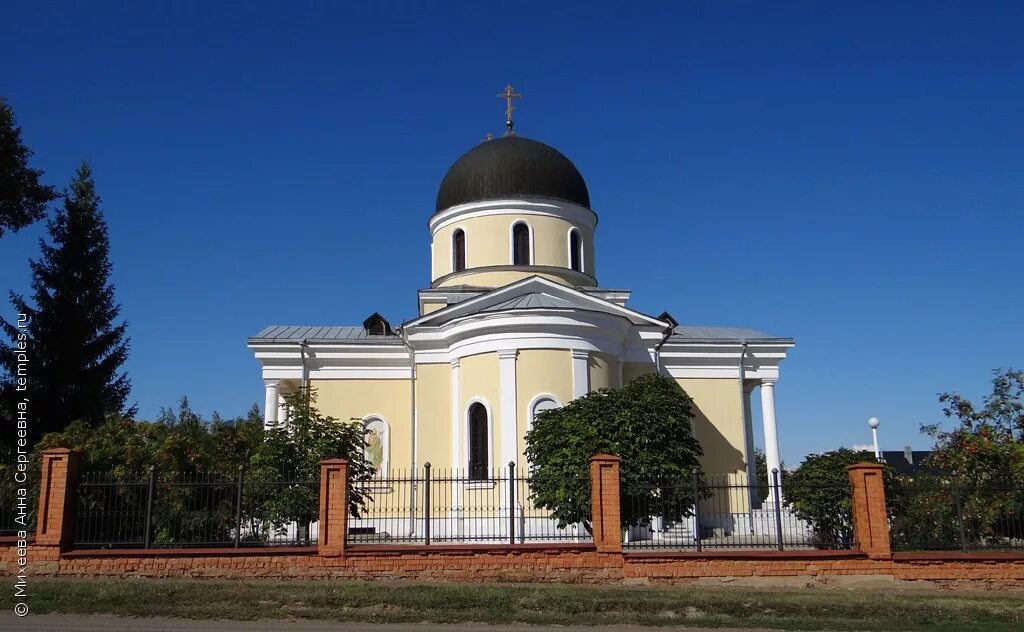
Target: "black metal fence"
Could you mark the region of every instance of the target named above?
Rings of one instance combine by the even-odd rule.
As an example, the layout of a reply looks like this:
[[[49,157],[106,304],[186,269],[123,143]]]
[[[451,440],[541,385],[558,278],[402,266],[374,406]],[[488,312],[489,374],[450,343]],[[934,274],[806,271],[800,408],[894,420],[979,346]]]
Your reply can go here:
[[[201,547],[290,545],[294,546],[311,545],[316,542],[316,525],[319,503],[319,481],[299,477],[283,480],[252,477],[247,481],[243,470],[234,477],[203,473],[162,475],[151,469],[146,477],[127,478],[107,473],[84,473],[79,480],[76,491],[75,546],[80,548],[153,547]]]
[[[887,499],[890,515],[890,534],[893,549],[903,551],[949,550],[973,551],[984,550],[1024,550],[1024,487],[1008,483],[996,485],[932,476],[924,476],[914,479],[903,479],[890,491]]]
[[[624,546],[633,549],[670,549],[685,550],[728,549],[847,549],[854,547],[850,486],[822,484],[797,488],[780,484],[777,474],[767,487],[748,483],[745,477],[726,475],[695,475],[688,480],[649,482],[629,487],[624,482],[620,488],[623,500]]]
[[[517,472],[514,465],[486,472],[484,476],[456,470],[439,471],[428,464],[419,472],[390,472],[385,476],[356,484],[356,489],[368,499],[359,516],[348,518],[347,542],[353,544],[418,544],[492,542],[497,543],[552,542],[564,541],[583,542],[593,538],[584,523],[561,524],[549,509],[538,504],[534,487],[541,482],[527,474]],[[584,476],[572,487],[589,500],[591,478]]]

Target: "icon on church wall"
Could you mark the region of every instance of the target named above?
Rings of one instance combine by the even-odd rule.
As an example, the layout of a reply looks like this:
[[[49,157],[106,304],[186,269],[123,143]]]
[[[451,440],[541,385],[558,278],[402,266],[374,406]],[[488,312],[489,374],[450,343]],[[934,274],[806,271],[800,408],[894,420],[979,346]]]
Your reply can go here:
[[[375,476],[383,476],[387,470],[389,439],[387,426],[384,421],[378,418],[372,418],[364,421],[365,455],[373,468]]]

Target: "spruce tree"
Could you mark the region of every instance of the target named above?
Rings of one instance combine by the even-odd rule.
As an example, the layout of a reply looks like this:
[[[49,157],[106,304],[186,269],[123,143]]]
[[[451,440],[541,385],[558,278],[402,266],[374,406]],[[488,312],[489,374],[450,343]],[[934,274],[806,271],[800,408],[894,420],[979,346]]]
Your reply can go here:
[[[4,98],[0,96],[0,238],[7,232],[14,232],[42,218],[45,214],[48,203],[59,197],[53,187],[40,184],[39,179],[43,172],[32,168],[27,164],[33,152],[22,143],[21,130],[17,125],[13,111]]]
[[[41,259],[30,261],[34,305],[12,291],[10,297],[15,313],[27,316],[27,325],[20,330],[15,323],[0,318],[0,324],[14,348],[5,348],[0,362],[5,371],[2,413],[8,424],[13,422],[16,402],[28,399],[30,442],[47,432],[60,431],[75,419],[97,427],[108,414],[134,415],[135,410],[126,406],[130,391],[130,379],[120,370],[128,355],[127,322],[116,323],[121,307],[114,299],[114,288],[110,283],[109,239],[90,167],[83,161],[64,196],[63,209],[48,224],[50,244],[41,238]],[[13,352],[23,346],[26,360],[20,368],[27,371],[25,383],[18,385],[18,355]],[[19,344],[19,334],[24,334],[25,341]]]

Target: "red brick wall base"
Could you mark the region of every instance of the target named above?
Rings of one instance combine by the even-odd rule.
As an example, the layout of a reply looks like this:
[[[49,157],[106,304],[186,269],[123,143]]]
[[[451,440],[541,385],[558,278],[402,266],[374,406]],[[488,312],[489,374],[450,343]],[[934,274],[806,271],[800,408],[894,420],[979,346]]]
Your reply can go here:
[[[318,556],[315,548],[284,548],[269,550],[198,549],[188,550],[118,550],[57,552],[55,547],[30,545],[28,552],[28,571],[31,575],[205,578],[395,579],[428,581],[610,583],[630,581],[676,584],[712,577],[806,577],[815,581],[834,576],[888,576],[898,580],[925,580],[951,586],[967,584],[987,588],[1024,588],[1024,554],[898,554],[886,560],[870,559],[860,551],[831,551],[678,553],[664,552],[600,553],[591,545],[573,546],[521,545],[494,547],[472,546],[353,546],[346,549],[343,557]],[[17,549],[8,542],[0,542],[0,574],[17,574]]]

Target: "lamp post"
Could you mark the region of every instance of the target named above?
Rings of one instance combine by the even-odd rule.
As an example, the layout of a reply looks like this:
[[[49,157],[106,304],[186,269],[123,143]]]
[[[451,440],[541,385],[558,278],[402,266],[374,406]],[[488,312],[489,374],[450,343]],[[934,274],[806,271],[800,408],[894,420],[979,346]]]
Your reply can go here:
[[[868,421],[868,424],[872,432],[875,456],[878,461],[882,461],[882,456],[879,447],[877,430],[880,424],[879,420],[875,417],[871,417]]]

